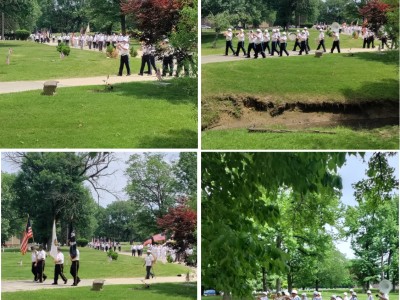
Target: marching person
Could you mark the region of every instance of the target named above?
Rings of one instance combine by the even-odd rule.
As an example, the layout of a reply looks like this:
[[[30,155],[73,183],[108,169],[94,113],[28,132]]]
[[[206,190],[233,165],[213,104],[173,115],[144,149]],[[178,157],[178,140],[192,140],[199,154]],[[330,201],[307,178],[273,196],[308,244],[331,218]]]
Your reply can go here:
[[[332,45],[331,52],[332,54],[333,52],[336,47],[339,54],[340,52],[340,43],[339,32],[333,32],[333,35],[332,36],[334,40]]]
[[[364,28],[362,31],[363,44],[363,48],[367,48],[366,47],[368,43],[368,29]],[[368,47],[369,49],[369,44]]]
[[[351,295],[350,300],[358,300],[357,295],[357,293],[356,292],[352,292],[352,297]]]
[[[72,262],[70,269],[70,273],[74,279],[74,281],[72,285],[70,286],[77,286],[81,280],[78,275],[79,269],[79,267],[80,253],[78,249],[76,249],[76,256],[74,257],[70,256],[70,258]]]
[[[148,68],[148,73],[151,71],[150,66],[149,52],[150,53],[149,45],[147,45],[144,39],[141,43],[142,52],[142,56],[141,65],[140,71],[138,75],[143,76],[144,69],[146,64],[147,64]]]
[[[307,27],[304,27],[304,29],[306,37],[306,46],[308,51],[309,51],[311,50],[309,44],[309,36],[310,34]]]
[[[162,60],[163,65],[163,69],[162,76],[166,76],[167,72],[168,72],[170,77],[171,76],[173,75],[173,55],[174,51],[172,46],[169,43],[169,39],[165,39],[162,45],[164,50],[163,53],[163,62]],[[134,252],[136,252],[136,246],[135,244]],[[135,256],[135,253],[132,254]]]
[[[254,37],[253,30],[250,30],[248,34],[248,38],[249,42],[247,50],[247,58],[250,58],[250,55],[252,50],[255,51],[254,44],[254,39],[255,39]]]
[[[381,48],[384,49],[384,45],[386,45],[389,50],[389,47],[387,43],[388,38],[387,33],[388,32],[384,32],[381,38]]]
[[[262,53],[261,54],[264,59],[266,57],[264,51],[262,47],[263,39],[263,35],[261,30],[257,28],[256,38],[254,45],[255,43],[255,54],[254,58],[257,59],[258,57],[258,53]]]
[[[289,54],[286,49],[287,45],[287,37],[286,32],[283,32],[281,37],[280,38],[280,56],[282,57],[283,52],[285,52],[288,57],[289,55]]]
[[[379,294],[377,294],[377,297],[379,297],[379,300],[389,300],[389,295],[384,293],[383,291],[379,291]]]
[[[232,46],[232,36],[233,38],[232,30],[230,27],[224,34],[226,38],[226,43],[225,56],[229,55],[228,54],[228,49],[231,49],[233,55],[235,55],[235,52]]]
[[[34,245],[33,247],[32,245],[31,250],[31,263],[32,261],[31,271],[34,276],[34,282],[37,282],[38,278],[37,265],[37,251]]]
[[[238,39],[237,49],[236,52],[236,56],[239,56],[240,50],[242,50],[244,54],[244,56],[246,56],[246,52],[244,46],[245,37],[244,30],[242,29],[240,29],[240,31],[236,36]]]
[[[60,276],[64,282],[65,285],[67,283],[67,279],[64,275],[63,272],[64,256],[62,252],[60,247],[57,247],[57,255],[55,261],[54,281],[52,284],[53,285],[57,285],[58,283],[58,277]]]
[[[278,35],[276,29],[273,29],[272,31],[273,33],[271,39],[271,43],[272,47],[270,56],[274,56],[275,51],[278,55],[280,54],[277,49]]]
[[[300,40],[300,50],[299,55],[303,55],[302,54],[304,51],[307,55],[308,54],[308,50],[306,45],[306,41],[307,37],[305,32],[304,29],[301,33]]]
[[[125,64],[127,71],[127,76],[129,76],[131,75],[129,63],[129,38],[127,37],[125,37],[122,42],[117,44],[117,48],[119,52],[120,56],[120,65],[119,69],[118,76],[122,76],[123,68]]]
[[[324,40],[325,36],[323,30],[324,29],[320,29],[320,33],[318,38],[319,42],[319,44],[317,48],[317,50],[319,50],[321,46],[322,46],[322,47],[325,53],[326,51],[326,49],[324,44]]]
[[[300,42],[301,35],[300,30],[297,30],[296,35],[296,37],[294,47],[292,51],[296,51],[297,49],[298,46],[300,50],[301,49]]]
[[[291,295],[292,296],[291,299],[294,300],[301,300],[299,296],[298,297],[298,293],[297,290],[293,289],[295,290],[292,290]]]
[[[367,292],[367,300],[373,300],[373,298],[371,294],[371,292],[369,289]]]
[[[271,52],[270,45],[270,34],[268,30],[269,29],[265,29],[264,34],[265,32],[264,37],[264,41],[263,48],[265,52],[265,49],[268,49],[268,54],[272,53]]]
[[[149,279],[151,274],[152,278],[155,276],[153,275],[155,274],[151,273],[151,269],[153,265],[154,261],[154,259],[153,255],[152,255],[150,250],[147,250],[147,256],[145,257],[145,261],[143,266],[146,266],[146,275],[145,279]]]
[[[131,247],[132,255],[132,256],[136,256],[136,252],[137,248],[136,250],[136,245],[133,243]]]
[[[375,48],[374,44],[375,36],[374,32],[371,29],[368,34],[367,48],[370,48],[370,44],[372,48]]]
[[[37,254],[37,263],[36,265],[37,269],[38,279],[40,283],[44,282],[47,278],[47,277],[44,272],[45,266],[46,253],[43,249],[43,247],[41,244],[39,247],[39,250]]]
[[[150,44],[149,47],[149,59],[150,65],[149,74],[147,75],[152,75],[152,70],[153,68],[156,74],[157,74],[158,71],[156,67],[155,60],[155,53],[156,51],[154,45]]]
[[[344,292],[344,295],[343,300],[349,300],[347,294],[347,292]]]

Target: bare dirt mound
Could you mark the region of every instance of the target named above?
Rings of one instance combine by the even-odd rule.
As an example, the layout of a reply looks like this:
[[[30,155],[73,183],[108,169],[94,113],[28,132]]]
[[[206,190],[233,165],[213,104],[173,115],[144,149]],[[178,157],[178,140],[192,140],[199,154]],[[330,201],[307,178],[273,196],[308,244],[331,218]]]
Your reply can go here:
[[[225,96],[217,98],[218,106],[218,113],[215,108],[204,108],[214,110],[212,119],[202,123],[202,130],[210,130],[240,128],[275,128],[298,129],[305,129],[313,127],[333,127],[340,126],[349,127],[353,129],[368,129],[377,128],[389,125],[399,125],[399,102],[390,100],[384,101],[373,101],[353,103],[333,102],[311,102],[277,103],[251,96]]]

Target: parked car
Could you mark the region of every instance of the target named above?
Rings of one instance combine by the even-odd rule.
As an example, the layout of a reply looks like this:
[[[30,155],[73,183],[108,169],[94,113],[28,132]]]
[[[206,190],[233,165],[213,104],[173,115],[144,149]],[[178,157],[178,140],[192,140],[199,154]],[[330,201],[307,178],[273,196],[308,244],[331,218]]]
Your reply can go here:
[[[203,295],[206,296],[216,296],[217,294],[215,290],[211,289],[209,290],[205,290]]]
[[[201,25],[201,29],[211,29],[211,27],[207,25]]]

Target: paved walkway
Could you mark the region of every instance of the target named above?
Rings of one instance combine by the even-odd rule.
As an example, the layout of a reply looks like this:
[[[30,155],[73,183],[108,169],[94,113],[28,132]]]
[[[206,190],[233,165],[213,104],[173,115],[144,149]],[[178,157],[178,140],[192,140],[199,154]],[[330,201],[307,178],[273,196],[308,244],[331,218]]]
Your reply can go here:
[[[207,55],[201,57],[201,64],[215,63],[222,62],[226,62],[242,60],[251,60],[241,54],[240,56],[228,55],[229,56],[221,55]],[[361,52],[377,52],[379,48],[369,48],[371,49],[365,48],[346,48],[341,50],[341,54]],[[299,51],[289,51],[288,49],[289,57],[283,54],[283,58],[298,57]],[[273,59],[282,58],[278,56],[279,55],[269,56],[267,53],[267,59]],[[315,55],[315,50],[309,51],[309,55]],[[328,55],[332,54],[328,51],[322,55]],[[259,58],[262,59],[261,55],[259,55]],[[253,51],[251,56],[253,59]],[[336,49],[334,53],[337,53]],[[303,56],[307,56],[304,53]]]
[[[32,81],[24,81],[4,82],[0,82],[0,94],[33,90],[39,90],[43,89],[43,85],[45,81],[52,80],[59,81],[57,87],[72,87],[76,86],[99,85],[105,85],[105,81],[107,78],[107,76],[96,76],[98,77],[80,78],[58,79],[52,79]],[[149,81],[157,81],[156,74],[151,76],[146,75],[142,76],[137,75],[125,76],[119,76],[113,75],[109,77],[108,82],[111,84],[128,82]]]
[[[69,278],[67,284],[63,284],[61,278],[58,285],[52,285],[53,280],[50,275],[47,280],[43,283],[36,283],[30,280],[3,281],[1,283],[1,291],[4,292],[30,291],[35,290],[46,289],[69,288],[75,288],[70,285],[74,282]],[[156,277],[152,279],[145,280],[142,278],[110,278],[106,279],[102,278],[96,278],[99,279],[105,280],[104,285],[133,284],[140,284],[147,283],[145,284],[162,283],[182,283],[186,282],[186,275],[182,273],[182,276],[166,277]],[[92,286],[92,284],[95,279],[82,279],[78,286]],[[190,279],[191,283],[196,281],[196,277],[191,277]]]

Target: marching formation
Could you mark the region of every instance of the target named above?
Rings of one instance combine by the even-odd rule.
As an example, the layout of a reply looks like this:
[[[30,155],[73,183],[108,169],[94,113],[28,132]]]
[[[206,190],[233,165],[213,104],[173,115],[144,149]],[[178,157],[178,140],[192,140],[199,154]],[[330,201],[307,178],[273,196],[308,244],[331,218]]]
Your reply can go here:
[[[268,298],[269,292],[264,292],[265,295],[257,297],[257,300],[267,300],[271,299],[276,300],[308,300],[306,293],[302,293],[300,298],[299,294],[298,296],[298,291],[294,289],[291,293],[282,291],[272,295]],[[344,292],[342,297],[338,295],[331,295],[329,300],[358,300],[356,292],[352,289],[350,289],[350,298],[348,297],[348,293]],[[389,295],[383,292],[384,291],[380,291],[376,296],[379,300],[389,300]],[[323,300],[321,292],[314,290],[312,300]],[[369,289],[367,292],[367,300],[373,300],[372,294]]]

